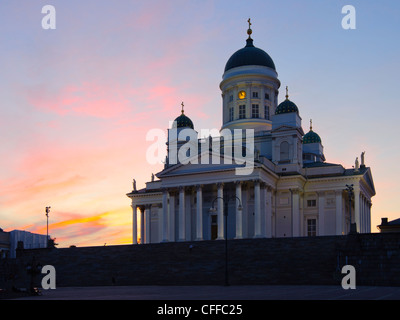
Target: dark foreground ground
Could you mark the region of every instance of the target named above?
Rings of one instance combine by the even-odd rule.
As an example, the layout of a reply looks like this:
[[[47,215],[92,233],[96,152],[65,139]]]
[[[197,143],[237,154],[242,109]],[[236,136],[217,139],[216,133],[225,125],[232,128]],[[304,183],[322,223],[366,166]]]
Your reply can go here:
[[[53,290],[41,290],[42,296],[15,295],[9,298],[21,300],[204,300],[319,300],[400,300],[400,287],[379,287],[359,286],[355,289],[344,290],[341,286],[301,286],[285,285],[261,286],[146,286],[119,286],[97,287],[60,287]]]

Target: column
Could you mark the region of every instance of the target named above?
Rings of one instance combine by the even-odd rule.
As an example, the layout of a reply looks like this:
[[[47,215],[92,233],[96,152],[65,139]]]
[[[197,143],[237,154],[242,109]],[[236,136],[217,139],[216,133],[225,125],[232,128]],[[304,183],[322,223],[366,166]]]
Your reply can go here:
[[[266,184],[263,182],[261,182],[260,185],[260,205],[261,225],[261,237],[265,237],[266,223],[266,191],[267,193]]]
[[[203,210],[202,203],[203,205],[202,192],[202,185],[197,185],[196,188],[197,193],[196,196],[196,240],[200,241],[203,240]]]
[[[223,184],[218,182],[217,187],[217,213],[218,229],[218,233],[217,240],[221,240],[224,239],[224,210],[223,191]]]
[[[317,192],[318,196],[318,212],[319,210],[318,217],[318,235],[321,236],[325,235],[325,226],[324,228],[325,222],[325,211],[324,213],[325,205],[325,192]]]
[[[359,232],[360,232],[360,190],[358,187],[354,187],[354,221],[356,224],[356,231]]]
[[[367,232],[370,233],[371,233],[371,210],[372,204],[369,200],[368,205],[368,223]]]
[[[260,193],[260,181],[256,180],[254,183],[254,238],[257,238],[262,237],[261,230],[261,222]]]
[[[175,239],[175,192],[170,192],[169,197],[169,231],[168,229],[169,238],[168,236],[169,241],[173,242],[177,241]]]
[[[300,235],[300,211],[299,194],[299,190],[297,189],[293,189],[295,190],[291,190],[292,196],[292,236],[295,237],[299,237]]]
[[[361,196],[361,224],[360,228],[362,233],[365,233],[366,227],[365,219],[366,213],[365,214],[366,208],[366,200],[364,195],[362,193]]]
[[[132,242],[133,244],[137,244],[137,206],[133,204],[131,206],[133,211],[133,215],[132,217],[133,223],[132,238]]]
[[[195,232],[195,230],[192,230],[192,208],[194,196],[194,191],[193,187],[185,187],[185,236],[185,240],[187,241],[191,241],[192,239],[192,231]]]
[[[248,214],[249,216],[248,204],[250,196],[249,193],[249,183],[247,182],[242,182],[241,186],[242,186],[241,190],[242,194],[242,208],[243,206],[242,215],[242,237],[245,238],[249,238],[248,231]]]
[[[240,181],[236,181],[236,197],[240,199],[240,205],[242,206],[242,210],[238,210],[239,202],[236,198],[236,234],[235,239],[242,239],[243,237],[243,230],[242,211],[244,210],[243,206],[242,197],[242,182]]]
[[[144,239],[143,243],[147,244],[151,242],[150,226],[151,220],[151,205],[147,205],[145,206],[144,219]]]
[[[141,206],[139,207],[140,209],[140,244],[144,244],[145,232],[144,221],[145,223],[144,214],[145,210],[145,206]]]
[[[266,215],[265,224],[266,228],[265,235],[267,238],[271,238],[272,236],[272,188],[268,186],[267,185],[266,192]]]
[[[368,202],[369,202],[367,197],[365,197],[365,203],[364,201],[365,208],[365,212],[364,216],[365,218],[365,222],[364,233],[369,233],[368,228],[369,224],[368,219]]]
[[[365,211],[365,199],[363,194],[361,194],[360,201],[360,220],[360,232],[363,233],[365,232],[365,215],[364,217]]]
[[[162,219],[159,220],[161,224],[160,226],[161,228],[161,242],[168,242],[167,232],[168,230],[168,192],[165,188],[163,191],[162,202]]]
[[[342,196],[343,190],[335,190],[336,202],[336,211],[335,215],[336,219],[336,232],[335,232],[338,236],[342,235],[344,231],[343,226],[343,213],[342,209],[343,205],[343,194]]]
[[[185,191],[184,187],[180,187],[179,190],[179,222],[178,220],[179,226],[179,231],[178,229],[179,235],[179,241],[184,241],[186,240],[185,219]]]

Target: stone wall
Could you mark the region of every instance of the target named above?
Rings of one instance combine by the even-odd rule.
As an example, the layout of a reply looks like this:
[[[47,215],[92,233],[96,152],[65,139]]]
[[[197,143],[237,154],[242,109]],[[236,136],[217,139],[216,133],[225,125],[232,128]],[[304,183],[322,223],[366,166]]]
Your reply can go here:
[[[342,278],[341,269],[344,264],[352,264],[356,269],[356,285],[400,285],[400,233],[396,234],[362,234],[343,236],[228,240],[229,281],[231,285],[282,284],[300,284],[319,285],[340,284]],[[225,241],[202,241],[200,242],[187,242],[134,245],[21,250],[18,254],[17,263],[21,266],[30,263],[33,257],[43,265],[49,264],[55,266],[57,286],[137,285],[223,285],[225,280]]]

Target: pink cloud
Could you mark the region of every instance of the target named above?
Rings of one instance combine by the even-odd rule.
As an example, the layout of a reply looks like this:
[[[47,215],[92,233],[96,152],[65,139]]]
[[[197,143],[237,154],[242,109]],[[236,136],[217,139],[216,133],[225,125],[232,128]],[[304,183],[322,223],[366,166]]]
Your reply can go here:
[[[25,89],[25,96],[29,104],[42,111],[52,112],[62,116],[70,114],[103,118],[111,118],[120,115],[129,110],[131,102],[127,97],[123,89],[116,86],[111,87],[93,82],[83,82],[81,86],[75,85],[68,85],[59,89],[52,89],[48,86],[40,85]]]

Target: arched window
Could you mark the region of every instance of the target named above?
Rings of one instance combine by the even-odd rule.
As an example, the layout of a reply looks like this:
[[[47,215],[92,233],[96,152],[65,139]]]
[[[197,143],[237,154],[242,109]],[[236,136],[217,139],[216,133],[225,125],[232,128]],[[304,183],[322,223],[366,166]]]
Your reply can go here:
[[[280,160],[289,160],[289,143],[285,141],[283,141],[280,145]]]

